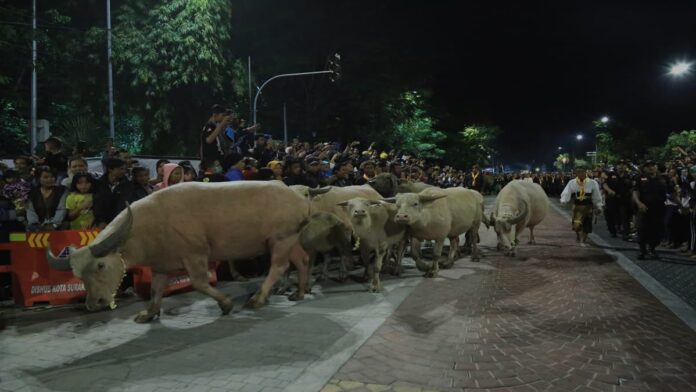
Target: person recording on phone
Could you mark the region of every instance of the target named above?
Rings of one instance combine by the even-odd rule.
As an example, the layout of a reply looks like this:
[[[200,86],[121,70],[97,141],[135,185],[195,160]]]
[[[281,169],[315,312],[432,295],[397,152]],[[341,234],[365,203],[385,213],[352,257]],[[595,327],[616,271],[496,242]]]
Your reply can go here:
[[[219,104],[214,104],[211,110],[211,115],[204,127],[201,133],[201,146],[200,150],[201,162],[209,163],[216,160],[221,161],[224,155],[220,139],[221,132],[227,128],[234,120],[234,115],[230,113]]]

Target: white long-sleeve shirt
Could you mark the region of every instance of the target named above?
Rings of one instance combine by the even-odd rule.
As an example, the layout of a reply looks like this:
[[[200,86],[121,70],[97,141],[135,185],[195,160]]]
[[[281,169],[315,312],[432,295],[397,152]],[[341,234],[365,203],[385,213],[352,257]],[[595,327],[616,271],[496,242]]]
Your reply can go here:
[[[586,198],[591,198],[594,207],[599,209],[603,208],[603,201],[598,183],[592,179],[588,178],[584,181],[585,195]],[[572,179],[567,184],[561,195],[560,203],[567,203],[571,201],[571,197],[579,193],[580,189],[577,179]]]

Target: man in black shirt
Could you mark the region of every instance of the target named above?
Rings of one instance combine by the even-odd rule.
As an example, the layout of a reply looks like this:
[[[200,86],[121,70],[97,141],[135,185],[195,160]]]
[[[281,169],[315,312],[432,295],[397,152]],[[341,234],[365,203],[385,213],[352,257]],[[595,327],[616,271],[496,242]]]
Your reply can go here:
[[[320,187],[323,183],[324,178],[321,172],[321,163],[319,159],[315,157],[310,157],[305,160],[306,170],[305,176],[305,180],[307,184],[310,188],[316,188]]]
[[[58,183],[67,176],[67,156],[61,151],[62,147],[62,141],[56,137],[50,136],[44,141],[45,151],[44,156],[37,161],[38,165],[45,165],[51,167],[56,173]]]
[[[484,184],[483,177],[481,174],[479,165],[474,165],[470,174],[466,178],[465,185],[466,183],[466,188],[470,189],[475,190],[481,193],[483,192]]]
[[[616,171],[608,173],[608,178],[602,187],[606,194],[606,199],[605,216],[608,228],[612,237],[616,237],[619,231],[623,239],[627,239],[630,231],[631,209],[631,191],[633,186],[631,177],[628,174],[626,165],[624,161],[620,161],[616,166]]]
[[[662,239],[665,211],[665,206],[666,196],[669,191],[668,186],[662,178],[657,175],[657,165],[652,161],[647,161],[643,166],[643,175],[638,178],[633,194],[633,200],[638,208],[638,239],[641,253],[638,258],[642,260],[647,259],[657,259],[655,249]]]
[[[93,225],[101,230],[114,219],[118,213],[117,208],[118,200],[117,187],[126,181],[126,164],[123,160],[116,158],[109,158],[106,162],[107,172],[99,179],[95,183],[95,190],[93,194],[93,210],[95,217]]]
[[[200,151],[201,159],[201,163],[205,162],[209,164],[216,160],[221,161],[224,154],[222,148],[219,138],[220,134],[234,119],[234,115],[230,114],[220,105],[215,104],[212,108],[212,113],[207,123],[203,128],[201,135],[201,147]]]

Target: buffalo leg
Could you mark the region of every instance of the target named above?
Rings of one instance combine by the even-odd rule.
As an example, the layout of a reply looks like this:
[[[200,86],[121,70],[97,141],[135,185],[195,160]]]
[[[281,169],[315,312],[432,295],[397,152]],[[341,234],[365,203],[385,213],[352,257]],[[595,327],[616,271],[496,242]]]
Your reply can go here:
[[[210,285],[207,267],[207,262],[203,263],[197,264],[188,264],[187,268],[192,285],[194,289],[216,300],[221,310],[223,315],[229,314],[233,307],[233,303],[231,299],[215,288]]]
[[[529,240],[529,244],[534,244],[536,243],[535,240],[533,231],[535,227],[531,226],[529,228],[530,233]]]
[[[415,262],[418,269],[422,272],[427,272],[431,270],[431,266],[426,263],[422,260],[421,249],[421,241],[411,237],[410,243],[411,241],[411,255]]]
[[[273,245],[271,256],[271,264],[269,272],[260,289],[260,291],[244,306],[250,308],[259,308],[264,305],[270,292],[270,291],[275,284],[282,276],[289,266],[289,262],[290,252],[292,244],[297,239],[285,239]]]
[[[289,296],[289,300],[295,301],[304,299],[304,296],[307,291],[307,287],[310,273],[308,267],[309,256],[304,251],[298,244],[293,247],[290,254],[290,262],[294,265],[297,270],[298,278],[298,287],[297,291]]]
[[[403,266],[402,262],[405,249],[406,245],[406,239],[402,239],[396,246],[395,263],[395,269],[393,272],[393,274],[400,277],[403,271]]]
[[[423,276],[428,277],[437,277],[439,270],[439,260],[441,256],[443,250],[444,244],[444,240],[437,240],[434,245],[433,252],[433,260],[431,269]]]
[[[150,292],[151,292],[151,299],[148,307],[149,308],[138,313],[135,318],[135,322],[140,323],[146,323],[152,321],[155,317],[159,317],[162,302],[162,298],[168,282],[168,275],[165,273],[153,273]]]
[[[480,261],[480,250],[478,245],[479,241],[479,236],[478,231],[480,224],[476,225],[470,229],[472,238],[474,240],[472,243],[472,251],[471,256],[472,262],[476,262]]]
[[[451,268],[453,265],[456,257],[458,253],[459,245],[459,237],[455,236],[449,238],[450,244],[450,248],[448,254],[447,261],[442,263],[441,262],[441,267],[445,269]]]
[[[386,244],[382,244],[376,251],[374,265],[372,271],[371,287],[370,287],[369,291],[374,293],[382,291],[380,276],[383,261],[386,255]]]

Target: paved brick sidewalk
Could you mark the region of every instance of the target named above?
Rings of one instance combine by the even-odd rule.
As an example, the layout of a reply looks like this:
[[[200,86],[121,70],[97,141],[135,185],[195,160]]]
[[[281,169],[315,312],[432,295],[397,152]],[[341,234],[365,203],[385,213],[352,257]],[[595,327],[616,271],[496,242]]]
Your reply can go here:
[[[143,301],[121,301],[117,310],[110,312],[88,313],[78,307],[31,311],[4,310],[0,315],[5,327],[0,326],[0,391],[22,392],[35,391],[110,391],[164,392],[185,391],[219,392],[230,391],[255,392],[318,391],[341,366],[394,310],[422,278],[413,270],[408,270],[404,279],[383,279],[385,291],[378,294],[367,293],[367,285],[352,283],[340,285],[329,282],[313,289],[314,293],[304,302],[293,303],[281,296],[272,296],[270,305],[257,311],[239,311],[238,305],[232,315],[222,317],[215,302],[195,292],[165,298],[162,320],[146,325],[133,323],[132,317],[146,305]],[[232,283],[220,284],[221,289],[241,302],[249,292],[255,291],[258,281],[245,285]]]
[[[696,333],[690,329],[601,250],[576,246],[569,223],[556,212],[552,211],[537,232],[538,245],[525,245],[526,233],[517,258],[510,260],[491,250],[480,264],[459,261],[454,269],[443,271],[440,278],[422,282],[325,387],[323,391],[468,391],[480,390],[503,391],[696,391]],[[482,239],[484,245],[494,245],[494,237],[490,233]]]

